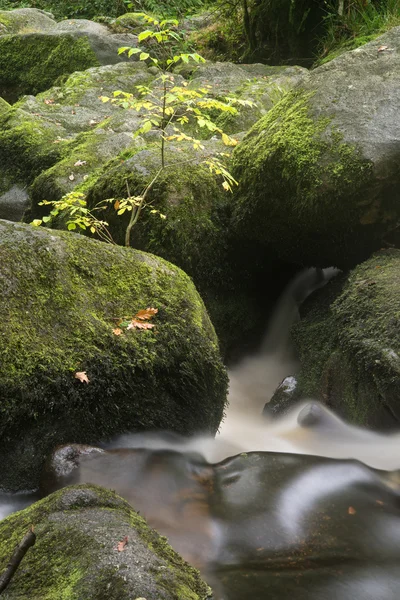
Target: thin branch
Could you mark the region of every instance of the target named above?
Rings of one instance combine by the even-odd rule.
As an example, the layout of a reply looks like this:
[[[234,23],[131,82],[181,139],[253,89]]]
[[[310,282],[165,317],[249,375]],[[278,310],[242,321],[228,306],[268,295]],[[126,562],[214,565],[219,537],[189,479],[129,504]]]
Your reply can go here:
[[[29,548],[34,545],[36,540],[36,536],[32,528],[24,537],[20,543],[15,549],[13,554],[4,572],[0,577],[0,594],[4,591],[10,582],[18,567],[25,555]]]
[[[133,227],[136,223],[139,217],[145,201],[148,194],[151,190],[154,184],[164,169],[164,167],[161,167],[156,174],[152,180],[145,188],[143,193],[142,193],[140,202],[135,211],[133,209],[132,211],[130,220],[126,230],[125,239],[125,246],[130,247],[130,239],[131,231]]]

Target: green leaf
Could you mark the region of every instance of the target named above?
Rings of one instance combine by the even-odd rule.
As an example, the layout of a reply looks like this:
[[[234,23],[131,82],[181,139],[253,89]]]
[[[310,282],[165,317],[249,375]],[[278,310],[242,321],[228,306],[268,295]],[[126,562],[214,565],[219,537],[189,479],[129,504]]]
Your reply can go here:
[[[45,224],[46,223],[51,221],[51,217],[49,216],[44,216],[43,218],[42,216],[42,220]]]
[[[68,222],[67,229],[70,230],[75,230],[76,228],[76,223],[72,222],[70,222],[69,224]]]
[[[149,38],[150,37],[154,37],[155,34],[150,30],[145,30],[138,35],[138,41],[141,42]]]
[[[128,52],[128,57],[130,57],[134,54],[137,54],[141,52],[141,49],[139,48],[130,48]]]
[[[37,219],[33,220],[30,224],[36,227],[40,226],[42,224],[42,220],[40,219]]]
[[[139,57],[139,60],[144,61],[148,59],[150,55],[148,54],[150,53],[142,52]]]

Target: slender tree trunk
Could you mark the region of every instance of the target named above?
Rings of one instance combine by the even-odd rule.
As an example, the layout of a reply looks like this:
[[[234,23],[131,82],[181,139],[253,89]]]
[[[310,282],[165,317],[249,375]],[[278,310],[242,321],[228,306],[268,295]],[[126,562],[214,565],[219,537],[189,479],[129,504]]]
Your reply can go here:
[[[252,24],[248,5],[247,0],[243,0],[244,22],[244,26],[246,35],[250,50],[255,51],[257,44],[255,33]]]

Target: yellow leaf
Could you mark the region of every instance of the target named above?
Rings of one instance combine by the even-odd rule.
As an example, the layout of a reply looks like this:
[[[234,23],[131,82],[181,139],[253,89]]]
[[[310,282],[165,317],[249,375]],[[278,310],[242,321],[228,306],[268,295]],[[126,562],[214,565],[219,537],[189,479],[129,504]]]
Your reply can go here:
[[[117,210],[119,209],[120,205],[120,201],[117,199],[114,204],[114,209]]]

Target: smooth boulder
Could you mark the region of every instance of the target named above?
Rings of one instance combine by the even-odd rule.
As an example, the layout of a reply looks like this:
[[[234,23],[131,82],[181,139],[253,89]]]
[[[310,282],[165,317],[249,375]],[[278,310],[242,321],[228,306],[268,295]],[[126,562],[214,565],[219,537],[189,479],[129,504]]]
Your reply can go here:
[[[237,235],[269,243],[281,257],[298,264],[310,266],[350,268],[387,243],[399,243],[397,228],[399,212],[400,101],[398,91],[400,83],[400,28],[398,27],[362,47],[346,53],[311,72],[299,85],[272,108],[250,131],[234,153],[234,174],[241,182],[235,201],[235,222]]]
[[[112,492],[99,487],[82,485],[64,489],[24,510],[9,517],[0,523],[0,574],[5,569],[14,549],[33,524],[37,542],[29,549],[16,573],[4,593],[4,598],[11,600],[49,600],[53,598],[68,600],[129,600],[142,598],[168,600],[202,600],[211,597],[211,590],[201,579],[199,573],[181,558],[157,532],[149,528],[143,518],[137,514],[127,502]]]
[[[398,566],[400,515],[398,501],[399,481],[397,472],[376,471],[355,460],[335,460],[327,458],[272,452],[243,453],[212,465],[183,446],[181,451],[164,450],[161,442],[157,450],[141,447],[82,452],[72,460],[73,449],[61,448],[52,458],[52,463],[64,468],[62,473],[54,473],[59,486],[72,482],[90,482],[112,487],[145,516],[149,524],[168,537],[172,545],[188,561],[198,567],[212,586],[218,598],[266,600],[266,590],[274,598],[306,600],[334,599],[349,600],[374,600],[374,596],[366,594],[363,582],[370,580],[370,587],[380,600],[396,600],[400,578]],[[346,425],[333,417],[332,431],[344,435],[339,443],[347,439]],[[330,428],[329,415],[323,414],[320,426],[322,445]],[[305,426],[300,424],[292,432],[297,435]],[[324,427],[324,418],[328,417],[328,427]]]
[[[300,371],[296,376],[297,384],[289,400],[289,405],[302,398],[313,398],[321,401],[350,422],[375,428],[388,429],[398,429],[400,424],[400,344],[399,331],[400,249],[378,251],[367,261],[359,265],[347,275],[340,275],[310,297],[301,308],[301,320],[291,328],[291,336],[298,354],[301,366]],[[282,413],[286,406],[278,392],[268,405],[268,412]]]
[[[16,490],[36,487],[45,455],[57,444],[70,442],[91,443],[124,431],[150,429],[166,429],[187,434],[201,431],[215,433],[221,420],[226,399],[227,376],[221,360],[216,336],[202,301],[188,276],[170,263],[148,254],[91,240],[80,235],[0,221],[0,300],[3,317],[0,327],[0,455],[1,459],[0,478],[2,487]],[[153,318],[154,328],[128,330],[127,325],[137,312],[148,307],[159,310]],[[75,373],[87,373],[88,381],[76,379]]]

